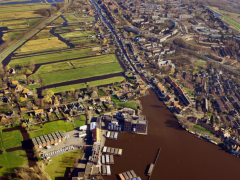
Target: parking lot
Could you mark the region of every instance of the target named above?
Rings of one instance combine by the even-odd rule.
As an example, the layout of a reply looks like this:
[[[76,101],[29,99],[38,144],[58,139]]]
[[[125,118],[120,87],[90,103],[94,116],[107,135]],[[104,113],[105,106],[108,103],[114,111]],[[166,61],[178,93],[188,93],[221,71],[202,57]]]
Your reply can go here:
[[[82,132],[78,130],[74,130],[63,134],[68,137],[66,139],[66,140],[62,142],[58,143],[58,145],[53,145],[49,146],[52,148],[48,149],[46,147],[40,148],[42,149],[37,149],[37,153],[38,151],[40,155],[42,157],[51,157],[59,155],[70,151],[75,149],[75,150],[80,147],[85,145],[86,144],[84,141],[84,137],[82,138],[79,137],[79,132]]]

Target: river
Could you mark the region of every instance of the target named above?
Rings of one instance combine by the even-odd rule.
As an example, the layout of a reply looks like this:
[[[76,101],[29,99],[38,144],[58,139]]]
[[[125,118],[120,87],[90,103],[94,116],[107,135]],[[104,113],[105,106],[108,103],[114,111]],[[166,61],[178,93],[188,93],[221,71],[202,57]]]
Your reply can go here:
[[[168,109],[163,102],[159,101],[157,97],[153,91],[150,91],[150,95],[140,98],[143,106],[143,114],[146,115],[148,122],[148,136],[125,133],[119,133],[118,140],[107,140],[105,145],[107,146],[121,148],[123,149],[123,155],[120,157],[114,157],[115,164],[110,166],[112,175],[106,177],[106,180],[111,180],[118,179],[117,174],[130,170],[134,170],[136,174],[144,180],[147,180],[146,172],[148,165],[154,162],[158,150],[161,146],[161,152],[159,156],[151,178],[151,180],[198,180],[209,179],[214,180],[216,179],[235,178],[239,175],[240,160],[224,151],[219,147],[204,140],[198,139],[191,134],[180,128],[176,118]]]

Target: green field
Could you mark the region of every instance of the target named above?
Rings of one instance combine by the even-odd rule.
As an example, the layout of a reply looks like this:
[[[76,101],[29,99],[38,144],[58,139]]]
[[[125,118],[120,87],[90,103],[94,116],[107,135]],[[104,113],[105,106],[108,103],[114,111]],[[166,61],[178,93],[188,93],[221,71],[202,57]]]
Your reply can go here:
[[[30,132],[29,135],[31,139],[35,137],[41,136],[47,134],[52,133],[58,131],[60,131],[65,132],[70,131],[74,129],[72,122],[64,122],[64,120],[57,120],[59,121],[55,121],[44,124],[42,129],[38,130],[39,131]]]
[[[75,120],[74,122],[77,128],[78,127],[85,125],[86,122],[84,121],[79,120]]]
[[[86,83],[90,86],[99,86],[109,84],[111,84],[115,82],[122,82],[125,78],[121,76],[117,76],[119,77],[114,77],[101,80],[99,80],[88,82]],[[87,87],[86,84],[82,83],[78,83],[80,84],[66,85],[68,86],[62,86],[54,88],[49,89],[51,90],[55,93],[63,92],[66,91],[70,91],[72,89],[83,89]]]
[[[75,163],[75,159],[81,154],[81,150],[76,150],[78,151],[75,151],[63,154],[52,158],[52,161],[46,166],[45,167],[45,171],[48,173],[52,180],[54,180],[60,177],[63,178],[65,174],[66,168],[73,167],[74,163]]]
[[[8,132],[4,132],[3,131],[2,136],[3,145],[5,149],[21,146],[22,144],[23,138],[21,133],[20,130],[16,130]]]
[[[43,5],[37,4],[39,5],[30,5],[32,6],[26,5],[0,5],[0,13],[18,12],[21,11],[33,11],[38,9],[49,8],[53,6],[49,5]]]
[[[90,66],[82,68],[66,70],[55,72],[45,74],[41,74],[39,75],[43,83],[42,82],[42,86],[44,86],[57,83],[69,81],[78,79],[82,79],[91,77],[98,76],[115,73],[120,72],[123,70],[117,62],[116,63],[102,64],[94,66]]]
[[[87,58],[84,58],[76,60],[72,60],[69,62],[67,61],[55,63],[44,65],[43,65],[37,70],[36,74],[48,73],[50,72],[63,70],[75,68],[90,66],[92,66],[100,64],[104,64],[108,63],[117,62],[116,56],[113,54],[109,54],[107,55],[99,56]],[[72,62],[73,66],[71,64]]]
[[[15,59],[11,60],[10,65],[14,65],[27,64],[32,60],[37,64],[51,62],[60,61],[68,59],[78,58],[87,56],[87,53],[92,51],[90,50],[92,49],[78,49],[74,50],[71,50],[63,52],[54,53],[48,54],[38,55],[36,56],[32,55],[31,57],[27,57]]]
[[[37,71],[36,74],[48,73],[50,72],[64,70],[68,69],[72,69],[74,67],[69,63],[71,62],[66,61],[62,62],[54,63],[46,65],[42,65]]]
[[[8,152],[8,153],[6,152],[0,155],[0,176],[1,176],[5,174],[11,173],[15,170],[13,169],[23,165],[27,165],[28,164],[28,160],[25,151],[21,150],[16,150],[18,151]]]
[[[64,16],[67,21],[69,22],[73,22],[77,21],[77,18],[72,14],[68,14],[70,15]]]
[[[75,32],[63,33],[59,35],[63,38],[69,38],[73,37],[86,36],[92,35],[96,34],[92,31],[73,31]]]
[[[212,135],[212,133],[208,131],[204,128],[197,125],[194,125],[193,127],[199,130],[209,134]]]
[[[126,107],[135,108],[133,109],[138,109],[136,103],[134,102],[120,102],[120,101],[117,97],[113,96],[111,96],[111,100],[116,104],[118,105],[118,108]]]

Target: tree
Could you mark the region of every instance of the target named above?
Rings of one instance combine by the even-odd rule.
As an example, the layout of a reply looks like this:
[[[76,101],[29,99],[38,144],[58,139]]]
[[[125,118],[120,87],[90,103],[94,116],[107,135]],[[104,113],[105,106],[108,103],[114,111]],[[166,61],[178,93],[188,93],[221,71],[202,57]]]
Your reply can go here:
[[[52,103],[52,100],[50,96],[49,95],[45,95],[47,96],[44,96],[43,101],[46,103]]]
[[[51,98],[54,94],[54,92],[53,91],[49,89],[45,89],[42,93],[42,96],[49,96]]]
[[[75,89],[73,88],[71,88],[70,91],[71,94],[74,94],[75,93]]]
[[[21,126],[24,128],[26,128],[26,123],[23,122]]]
[[[28,66],[31,71],[33,71],[35,69],[35,65],[34,60],[30,60],[29,65],[30,66]]]
[[[25,100],[25,98],[24,97],[20,97],[19,100],[19,102],[24,102]]]
[[[10,66],[8,65],[6,65],[5,68],[6,71],[9,71],[10,70]]]
[[[32,104],[29,100],[28,102],[27,100],[26,105],[27,110],[31,110],[32,108]]]
[[[25,74],[28,75],[32,74],[32,71],[30,69],[26,69]]]
[[[133,33],[131,31],[129,34],[130,37],[133,37]]]

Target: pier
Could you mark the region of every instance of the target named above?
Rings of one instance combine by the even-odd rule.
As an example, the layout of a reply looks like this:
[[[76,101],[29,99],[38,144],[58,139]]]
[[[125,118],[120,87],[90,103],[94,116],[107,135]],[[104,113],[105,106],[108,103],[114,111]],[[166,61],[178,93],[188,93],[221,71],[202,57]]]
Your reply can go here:
[[[156,163],[161,150],[161,148],[159,148],[159,149],[156,156],[154,163],[150,164],[150,166],[148,170],[147,175],[149,176],[148,180],[150,180],[154,167]]]

